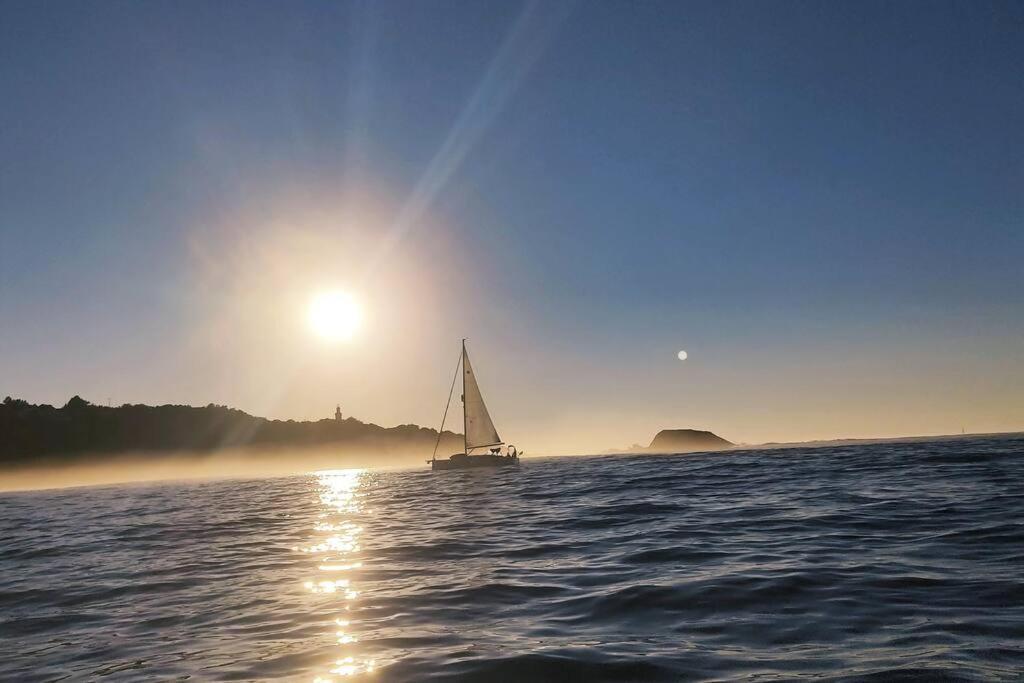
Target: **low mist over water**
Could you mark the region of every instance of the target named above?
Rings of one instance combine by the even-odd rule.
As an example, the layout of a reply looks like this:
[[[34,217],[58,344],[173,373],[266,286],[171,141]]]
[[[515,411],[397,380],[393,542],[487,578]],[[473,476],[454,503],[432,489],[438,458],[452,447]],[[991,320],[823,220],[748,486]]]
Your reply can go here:
[[[337,681],[373,675],[374,680],[687,680],[894,677],[897,673],[962,680],[1017,680],[1024,663],[1024,554],[1024,437],[1010,437],[679,456],[565,458],[524,461],[520,470],[447,472],[335,470],[287,478],[101,487],[0,496],[0,679],[9,680],[83,679],[92,676],[145,679]]]
[[[335,446],[318,448],[227,449],[209,452],[130,452],[114,454],[88,454],[72,459],[42,459],[37,463],[0,469],[0,492],[110,484],[212,478],[243,478],[285,476],[326,468],[395,468],[421,466],[431,450],[423,448],[394,448],[385,452]]]

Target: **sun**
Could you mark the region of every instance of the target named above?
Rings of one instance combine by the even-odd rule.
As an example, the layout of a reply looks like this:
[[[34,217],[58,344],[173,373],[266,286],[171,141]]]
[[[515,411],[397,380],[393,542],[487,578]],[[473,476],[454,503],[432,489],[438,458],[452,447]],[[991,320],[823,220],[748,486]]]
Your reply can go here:
[[[307,311],[307,320],[310,328],[317,336],[327,341],[349,341],[357,331],[361,323],[362,317],[360,308],[354,297],[347,292],[339,290],[330,290],[315,294],[310,301]]]

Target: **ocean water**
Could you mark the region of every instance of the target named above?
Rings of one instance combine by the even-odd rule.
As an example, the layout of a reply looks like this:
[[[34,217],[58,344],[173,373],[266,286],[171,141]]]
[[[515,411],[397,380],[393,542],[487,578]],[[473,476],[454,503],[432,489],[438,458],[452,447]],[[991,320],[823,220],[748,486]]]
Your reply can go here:
[[[83,680],[513,681],[778,680],[1020,680],[1024,669],[1024,438],[994,438],[673,456],[526,459],[519,471],[332,471],[284,478],[82,488],[0,495],[0,680]]]

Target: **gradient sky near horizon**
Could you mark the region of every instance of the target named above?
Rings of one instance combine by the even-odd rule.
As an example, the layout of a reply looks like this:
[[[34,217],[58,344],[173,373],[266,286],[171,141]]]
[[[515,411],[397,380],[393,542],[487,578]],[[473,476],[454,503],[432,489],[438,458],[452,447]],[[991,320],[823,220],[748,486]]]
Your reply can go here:
[[[662,427],[702,427],[739,442],[1021,430],[1024,419],[1024,5],[1008,2],[245,2],[0,2],[0,393],[61,405],[74,393],[99,403],[222,403],[270,417],[311,419],[342,411],[370,422],[437,425],[463,336],[501,435],[530,452],[585,452],[646,442]],[[337,287],[362,300],[365,322],[351,343],[329,345],[309,335],[303,309],[314,292]]]

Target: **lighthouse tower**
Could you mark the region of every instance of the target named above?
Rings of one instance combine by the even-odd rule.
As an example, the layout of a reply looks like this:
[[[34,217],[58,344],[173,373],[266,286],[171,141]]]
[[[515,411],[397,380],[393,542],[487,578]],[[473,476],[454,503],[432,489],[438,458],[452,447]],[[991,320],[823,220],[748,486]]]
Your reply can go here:
[[[336,405],[336,410],[334,415],[334,419],[337,421],[341,421],[342,419],[342,413],[340,409],[340,405],[338,405],[337,407]]]

